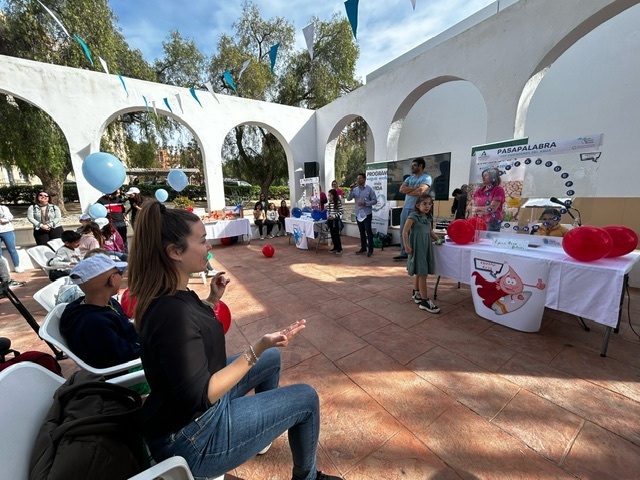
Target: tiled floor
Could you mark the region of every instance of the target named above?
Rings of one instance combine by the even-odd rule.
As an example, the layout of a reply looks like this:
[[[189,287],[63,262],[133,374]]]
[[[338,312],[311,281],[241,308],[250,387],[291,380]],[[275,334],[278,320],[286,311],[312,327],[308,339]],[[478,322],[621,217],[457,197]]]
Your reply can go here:
[[[323,245],[320,252],[298,250],[284,238],[214,248],[215,268],[225,270],[232,280],[224,299],[233,311],[233,325],[227,336],[228,352],[237,352],[266,332],[274,331],[299,318],[307,318],[307,327],[284,353],[283,384],[302,382],[313,385],[320,394],[322,418],[318,463],[321,470],[350,479],[527,479],[531,478],[640,479],[640,342],[629,326],[625,308],[620,334],[612,336],[607,359],[598,356],[604,328],[589,321],[591,332],[584,331],[570,315],[547,310],[540,333],[521,333],[489,322],[475,315],[468,287],[442,280],[437,301],[443,312],[435,315],[419,310],[410,297],[412,287],[403,265],[392,260],[398,249],[376,250],[372,258],[354,255],[357,241],[348,238],[343,256],[331,255]],[[286,436],[277,439],[269,453],[228,472],[226,479],[289,479],[291,462]],[[0,335],[10,337],[18,350],[48,350],[6,299],[0,301]],[[30,283],[14,290],[38,321],[45,314],[32,298],[33,292],[48,282],[40,270],[15,276]],[[640,332],[640,291],[632,289],[630,309],[636,331]],[[274,258],[264,258],[260,249],[268,242],[277,248]],[[205,289],[199,277],[192,280],[194,290]],[[75,368],[70,359],[62,362],[67,373]]]

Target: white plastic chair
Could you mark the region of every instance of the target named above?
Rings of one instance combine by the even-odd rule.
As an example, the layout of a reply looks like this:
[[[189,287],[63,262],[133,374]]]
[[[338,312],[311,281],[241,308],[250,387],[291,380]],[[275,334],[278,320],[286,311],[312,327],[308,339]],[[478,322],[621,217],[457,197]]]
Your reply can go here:
[[[64,245],[64,243],[61,238],[55,238],[57,239],[52,239],[47,242],[48,245],[52,248],[54,252]]]
[[[48,265],[48,261],[54,257],[55,253],[49,246],[43,245],[38,245],[27,249],[27,252],[29,255],[44,272],[48,275],[48,272],[57,268]]]
[[[0,443],[0,464],[4,473],[17,480],[25,480],[29,478],[29,466],[31,454],[39,430],[51,406],[54,392],[64,383],[65,379],[35,363],[23,362],[14,365],[0,372],[0,424],[5,432],[10,432],[10,438]],[[131,480],[151,480],[160,477],[166,480],[194,480],[185,460],[181,457],[172,457],[131,478]]]
[[[40,327],[39,331],[39,335],[43,340],[47,341],[61,349],[83,369],[99,375],[109,376],[128,371],[129,369],[142,366],[140,358],[132,360],[128,362],[106,368],[97,368],[89,365],[70,350],[66,342],[59,329],[60,317],[68,304],[64,303],[55,306],[47,315]],[[108,382],[129,387],[145,381],[144,370],[137,371],[123,374],[109,379]]]
[[[49,312],[55,307],[57,294],[61,286],[65,283],[67,279],[66,277],[62,277],[47,285],[33,294],[33,298],[48,312]]]

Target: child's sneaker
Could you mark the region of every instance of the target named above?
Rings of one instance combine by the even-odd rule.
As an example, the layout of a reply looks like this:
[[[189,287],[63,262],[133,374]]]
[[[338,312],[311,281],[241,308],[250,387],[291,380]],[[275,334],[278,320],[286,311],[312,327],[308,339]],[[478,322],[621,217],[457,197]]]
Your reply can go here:
[[[416,304],[420,304],[422,300],[422,299],[420,295],[419,290],[413,290],[412,298]]]
[[[433,303],[430,299],[425,299],[427,300],[422,300],[419,305],[419,308],[427,311],[431,313],[438,313],[440,312],[440,308]]]

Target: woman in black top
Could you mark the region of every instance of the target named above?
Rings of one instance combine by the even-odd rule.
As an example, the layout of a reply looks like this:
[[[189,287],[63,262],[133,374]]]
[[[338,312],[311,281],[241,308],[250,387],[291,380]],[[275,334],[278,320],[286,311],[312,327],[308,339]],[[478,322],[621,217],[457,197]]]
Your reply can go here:
[[[129,281],[131,294],[136,300],[135,312],[136,326],[140,333],[142,363],[151,392],[142,409],[142,429],[152,455],[158,461],[177,455],[184,457],[195,477],[215,477],[235,468],[261,451],[287,429],[293,460],[293,480],[339,480],[316,471],[316,452],[319,430],[319,409],[317,392],[307,385],[278,386],[281,367],[278,347],[285,347],[295,335],[305,327],[305,320],[297,321],[277,332],[264,335],[238,355],[227,357],[223,328],[212,310],[225,291],[228,282],[221,271],[213,277],[207,299],[202,300],[188,288],[190,273],[205,270],[210,248],[203,223],[195,214],[179,209],[167,209],[156,201],[146,202],[138,218],[138,227],[133,238],[129,260]],[[246,396],[253,389],[256,394]]]

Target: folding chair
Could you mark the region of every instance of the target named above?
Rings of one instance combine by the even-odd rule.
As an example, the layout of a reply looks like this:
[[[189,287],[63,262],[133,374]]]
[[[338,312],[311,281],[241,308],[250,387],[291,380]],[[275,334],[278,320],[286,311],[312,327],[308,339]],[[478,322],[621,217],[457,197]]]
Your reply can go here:
[[[48,261],[52,259],[55,255],[55,253],[49,246],[43,245],[37,245],[26,250],[28,254],[45,273],[48,276],[50,270],[58,269],[58,267],[53,267],[48,265]]]
[[[62,277],[49,284],[43,288],[39,290],[33,294],[33,298],[49,313],[55,306],[57,294],[61,286],[65,283],[67,279],[66,277]]]
[[[54,252],[64,245],[64,243],[61,238],[58,238],[50,240],[46,243],[54,250]]]
[[[0,424],[5,432],[11,432],[11,440],[0,442],[0,463],[2,470],[15,480],[23,480],[29,478],[29,466],[32,449],[41,426],[51,406],[54,393],[66,380],[41,366],[34,363],[24,362],[12,366],[0,372]],[[194,480],[185,460],[181,457],[172,457],[134,476],[130,480],[150,480],[160,478],[167,480]]]

